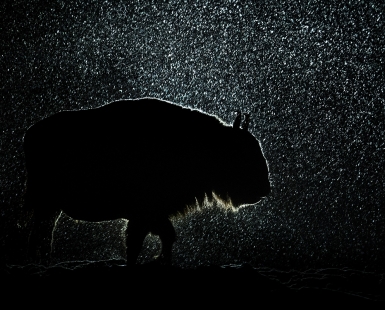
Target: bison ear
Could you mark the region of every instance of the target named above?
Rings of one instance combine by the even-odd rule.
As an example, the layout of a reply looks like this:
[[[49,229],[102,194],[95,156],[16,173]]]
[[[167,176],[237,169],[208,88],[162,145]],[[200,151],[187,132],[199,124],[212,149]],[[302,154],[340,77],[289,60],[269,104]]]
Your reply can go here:
[[[238,109],[237,114],[237,115],[233,123],[233,127],[234,129],[238,129],[240,128],[241,120],[241,113]]]
[[[245,116],[245,117],[244,121],[242,125],[242,129],[247,131],[248,129],[250,117],[250,113],[247,113]]]

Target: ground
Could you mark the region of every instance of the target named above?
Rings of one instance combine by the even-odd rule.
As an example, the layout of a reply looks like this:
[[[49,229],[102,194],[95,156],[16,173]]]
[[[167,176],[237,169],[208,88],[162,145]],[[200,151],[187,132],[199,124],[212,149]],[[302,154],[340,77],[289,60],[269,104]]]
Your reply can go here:
[[[25,298],[17,298],[15,302],[28,302],[28,306],[33,301],[44,302],[54,297],[57,303],[72,300],[90,305],[99,303],[107,300],[111,303],[139,303],[143,305],[158,305],[167,304],[171,306],[196,305],[229,306],[258,305],[262,303],[303,306],[318,305],[349,306],[383,306],[385,302],[383,275],[346,269],[310,270],[303,272],[293,270],[283,271],[266,268],[254,268],[248,265],[242,265],[202,267],[195,269],[184,269],[148,264],[138,265],[130,269],[117,262],[108,261],[95,263],[86,262],[57,265],[48,269],[36,266],[9,266],[3,272],[2,282],[9,291]],[[5,297],[11,296],[4,293]]]

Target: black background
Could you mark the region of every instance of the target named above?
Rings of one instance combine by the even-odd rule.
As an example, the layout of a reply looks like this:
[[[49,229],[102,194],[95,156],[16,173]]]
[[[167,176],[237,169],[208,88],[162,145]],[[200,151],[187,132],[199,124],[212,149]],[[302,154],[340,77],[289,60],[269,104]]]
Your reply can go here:
[[[216,115],[229,123],[233,122],[237,108],[251,113],[250,130],[260,142],[269,165],[272,188],[270,196],[259,204],[245,208],[234,214],[211,207],[174,221],[179,238],[174,247],[173,266],[184,269],[206,266],[239,265],[249,264],[258,269],[312,271],[328,270],[369,272],[377,282],[384,269],[384,118],[385,6],[382,1],[310,1],[306,4],[292,1],[221,1],[217,2],[191,1],[134,1],[4,1],[0,4],[1,28],[0,182],[1,186],[1,258],[11,270],[23,265],[29,216],[22,209],[26,174],[22,141],[27,128],[39,120],[62,110],[74,110],[98,107],[114,100],[126,98],[156,97]],[[54,235],[53,263],[88,261],[121,261],[125,255],[123,232],[126,224],[123,220],[98,224],[76,223],[64,215],[59,220]],[[148,236],[138,263],[150,262],[160,248],[155,236]]]

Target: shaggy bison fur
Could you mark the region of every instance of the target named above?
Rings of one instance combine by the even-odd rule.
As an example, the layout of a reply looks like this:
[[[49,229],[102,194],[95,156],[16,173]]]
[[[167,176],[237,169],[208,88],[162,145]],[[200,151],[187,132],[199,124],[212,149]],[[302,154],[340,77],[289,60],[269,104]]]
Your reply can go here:
[[[159,236],[162,243],[161,258],[170,263],[172,246],[176,238],[175,231],[169,218],[176,214],[183,214],[187,207],[201,202],[207,197],[222,200],[236,208],[241,205],[257,203],[270,192],[268,167],[259,143],[247,129],[248,115],[241,126],[241,113],[237,116],[232,126],[227,125],[216,117],[169,102],[151,98],[142,99],[117,101],[95,109],[61,112],[41,120],[27,130],[24,140],[27,174],[25,208],[33,211],[33,225],[29,242],[31,255],[35,260],[49,258],[51,234],[55,220],[61,211],[75,219],[87,221],[102,221],[123,218],[128,219],[127,233],[127,264],[135,264],[145,237],[150,232]]]

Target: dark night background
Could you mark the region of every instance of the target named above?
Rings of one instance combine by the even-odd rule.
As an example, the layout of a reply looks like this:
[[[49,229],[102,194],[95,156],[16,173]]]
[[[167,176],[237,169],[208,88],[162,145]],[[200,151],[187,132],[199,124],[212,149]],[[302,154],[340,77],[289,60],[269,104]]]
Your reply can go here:
[[[384,167],[385,3],[380,1],[220,1],[9,1],[0,3],[1,29],[0,61],[1,71],[0,142],[1,226],[0,249],[1,261],[11,270],[24,264],[28,217],[23,210],[23,196],[26,174],[22,144],[25,131],[38,120],[63,110],[76,110],[98,107],[114,100],[155,97],[216,115],[229,124],[233,121],[237,109],[251,113],[250,130],[260,142],[269,165],[272,191],[269,197],[257,205],[244,208],[234,214],[209,207],[174,222],[179,239],[173,249],[173,266],[191,270],[200,266],[247,265],[266,272],[292,270],[314,274],[327,270],[343,274],[359,272],[378,282],[383,276],[385,267],[384,238]],[[97,224],[75,222],[62,214],[54,234],[53,259],[55,264],[72,264],[84,261],[115,261],[124,263],[125,251],[123,236],[126,222],[122,220]],[[138,263],[148,263],[160,248],[156,238],[148,235]]]

